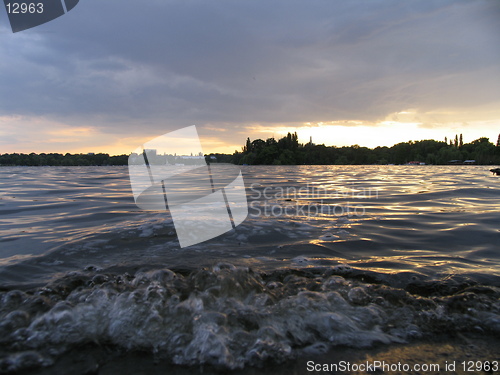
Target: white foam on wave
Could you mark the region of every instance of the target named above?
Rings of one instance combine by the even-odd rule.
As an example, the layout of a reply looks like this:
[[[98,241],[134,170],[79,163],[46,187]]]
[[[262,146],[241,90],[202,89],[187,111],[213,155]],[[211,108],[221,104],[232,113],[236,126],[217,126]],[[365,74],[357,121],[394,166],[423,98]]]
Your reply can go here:
[[[479,327],[500,333],[500,304],[492,301],[465,309],[461,307],[454,310],[453,301],[415,297],[402,290],[354,281],[342,276],[353,270],[347,265],[340,265],[314,277],[291,273],[274,276],[268,280],[248,269],[221,262],[209,270],[199,270],[187,277],[166,269],[137,273],[133,276],[96,274],[94,277],[74,274],[65,282],[64,287],[48,286],[31,295],[17,290],[1,294],[0,323],[1,343],[13,353],[0,361],[0,366],[23,368],[20,353],[26,353],[27,363],[37,362],[41,366],[49,365],[56,356],[77,345],[105,342],[127,350],[148,350],[170,359],[173,363],[185,365],[209,364],[230,369],[242,368],[246,365],[260,365],[264,360],[284,361],[302,353],[322,352],[336,345],[367,347],[375,343],[401,342],[423,335],[434,327],[456,329],[457,322],[465,327]],[[308,263],[306,257],[295,257],[293,262]]]

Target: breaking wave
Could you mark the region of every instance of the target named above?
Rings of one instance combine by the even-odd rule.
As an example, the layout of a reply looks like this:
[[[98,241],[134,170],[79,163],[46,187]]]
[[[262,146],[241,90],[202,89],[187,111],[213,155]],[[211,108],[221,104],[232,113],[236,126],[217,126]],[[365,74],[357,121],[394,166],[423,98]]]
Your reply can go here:
[[[1,346],[0,371],[9,373],[23,369],[49,366],[73,348],[87,344],[104,344],[123,351],[148,351],[175,364],[193,366],[206,364],[225,369],[238,369],[248,366],[257,366],[267,361],[283,362],[305,354],[324,353],[334,346],[369,347],[376,343],[406,342],[438,333],[471,331],[495,335],[500,334],[500,289],[495,286],[485,286],[463,276],[448,277],[442,280],[423,280],[406,273],[391,275],[352,268],[347,265],[320,268],[284,269],[267,273],[257,273],[248,268],[221,263],[213,267],[195,270],[143,269],[136,271],[117,269],[100,270],[90,266],[81,272],[73,272],[40,288],[29,290],[5,290],[0,293],[0,338]]]

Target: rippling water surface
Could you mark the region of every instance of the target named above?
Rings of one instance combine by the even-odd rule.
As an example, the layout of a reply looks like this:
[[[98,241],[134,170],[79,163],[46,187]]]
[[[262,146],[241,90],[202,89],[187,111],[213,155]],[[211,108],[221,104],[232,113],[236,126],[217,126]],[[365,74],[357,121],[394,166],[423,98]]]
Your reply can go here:
[[[193,365],[206,363],[233,369],[267,360],[284,361],[303,352],[320,351],[335,345],[368,346],[375,342],[400,342],[444,329],[479,329],[500,333],[498,290],[500,283],[500,179],[483,166],[242,166],[250,209],[248,219],[232,231],[204,243],[180,249],[169,212],[147,212],[135,207],[126,167],[6,167],[0,169],[0,282],[2,303],[0,328],[4,350],[0,352],[0,367],[11,371],[30,365],[47,366],[73,345],[103,340],[117,346],[159,352],[176,364]],[[466,293],[472,300],[456,306],[454,297]]]
[[[89,265],[105,268],[115,264],[160,264],[172,267],[201,267],[220,261],[227,261],[264,270],[300,265],[305,266],[335,264],[340,261],[359,266],[391,271],[410,270],[428,275],[444,273],[469,273],[499,276],[500,254],[498,248],[500,224],[500,180],[482,166],[326,166],[278,167],[257,166],[243,168],[250,208],[247,220],[232,232],[207,242],[181,250],[168,212],[151,212],[139,210],[134,204],[126,167],[44,167],[36,168],[16,167],[0,169],[0,279],[3,283],[18,282],[34,283],[71,270],[80,270]]]

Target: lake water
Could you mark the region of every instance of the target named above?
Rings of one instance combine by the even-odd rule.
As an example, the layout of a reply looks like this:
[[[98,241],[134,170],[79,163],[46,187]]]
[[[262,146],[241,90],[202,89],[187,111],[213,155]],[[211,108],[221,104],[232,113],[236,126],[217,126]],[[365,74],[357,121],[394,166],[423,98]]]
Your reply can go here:
[[[181,249],[168,211],[144,211],[135,206],[126,167],[0,167],[0,342],[0,370],[12,371],[29,367],[47,367],[77,345],[104,342],[121,349],[150,351],[178,366],[207,364],[232,369],[258,365],[264,361],[285,362],[304,354],[324,352],[336,346],[368,347],[376,343],[408,342],[443,331],[475,330],[496,335],[500,334],[500,248],[500,179],[481,166],[242,166],[250,209],[248,219],[230,232],[203,243]]]

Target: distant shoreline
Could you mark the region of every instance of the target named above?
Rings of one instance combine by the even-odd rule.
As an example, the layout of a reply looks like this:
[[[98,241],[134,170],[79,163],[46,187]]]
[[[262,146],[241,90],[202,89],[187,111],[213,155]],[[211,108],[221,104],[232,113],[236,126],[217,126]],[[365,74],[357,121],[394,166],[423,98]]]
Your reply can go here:
[[[483,165],[487,166],[500,165],[500,136],[495,146],[488,138],[483,137],[468,143],[463,143],[461,137],[449,142],[432,140],[410,141],[396,144],[391,147],[377,147],[372,149],[358,145],[338,147],[321,144],[315,144],[311,141],[305,144],[300,144],[296,133],[288,135],[278,140],[270,137],[266,140],[258,139],[252,141],[248,138],[241,152],[236,150],[233,154],[210,153],[205,155],[205,159],[208,164],[215,163],[229,163],[237,165],[425,165]],[[70,154],[50,153],[31,154],[17,153],[0,154],[0,166],[127,166],[129,155],[117,155],[111,156],[105,153]]]
[[[433,164],[417,165],[419,166],[408,164],[300,164],[278,165],[270,164],[248,165],[245,164],[241,166],[261,166],[272,167],[295,166],[334,166],[338,167],[345,166],[385,166],[390,167],[413,166],[417,167],[436,166],[441,167],[454,166],[461,167],[466,166],[485,167],[500,166],[500,162],[499,164]],[[16,165],[0,164],[0,168],[5,167],[32,167],[36,168],[43,167],[58,167],[62,168],[75,167],[128,167],[128,164],[86,165]],[[228,164],[236,165],[232,163],[225,163]]]

